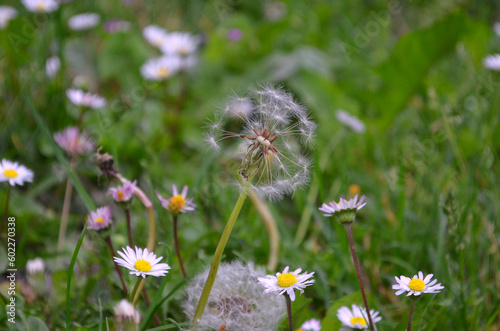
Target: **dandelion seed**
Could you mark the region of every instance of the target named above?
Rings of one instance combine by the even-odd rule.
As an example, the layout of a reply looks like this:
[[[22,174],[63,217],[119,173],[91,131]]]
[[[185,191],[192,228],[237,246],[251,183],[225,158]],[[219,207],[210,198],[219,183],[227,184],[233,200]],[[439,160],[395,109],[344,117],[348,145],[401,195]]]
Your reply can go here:
[[[19,185],[22,186],[26,182],[32,182],[34,177],[33,172],[23,165],[18,164],[17,162],[13,162],[2,158],[0,165],[0,182],[8,181],[11,186]]]
[[[76,15],[75,15],[69,18],[68,24],[69,28],[75,31],[78,31],[90,29],[98,25],[100,21],[100,17],[98,14],[94,13],[84,13]]]
[[[418,275],[414,275],[411,279],[408,277],[402,275],[400,278],[396,277],[394,278],[398,284],[393,285],[392,287],[396,292],[396,296],[407,292],[407,296],[419,296],[425,293],[433,294],[438,293],[445,287],[440,284],[442,283],[436,284],[438,279],[431,280],[434,274],[428,274],[425,278],[421,270],[420,272],[419,270]]]
[[[75,127],[69,127],[65,129],[54,134],[54,139],[59,146],[66,151],[67,154],[72,155],[82,155],[89,152],[94,150],[95,146],[93,142],[85,131],[80,134],[79,128]]]
[[[488,69],[498,71],[500,71],[500,54],[493,54],[495,55],[490,55],[486,57],[483,61],[483,66]]]
[[[4,5],[0,6],[0,29],[5,29],[7,26],[10,20],[14,19],[18,14],[17,10],[12,7]]]
[[[107,206],[106,206],[98,208],[96,211],[92,211],[87,217],[88,224],[87,228],[91,230],[102,230],[108,228],[112,223],[111,209]]]
[[[207,306],[197,324],[204,326],[198,329],[203,330],[214,329],[219,330],[222,325],[228,330],[249,331],[270,331],[278,329],[281,320],[285,315],[285,299],[281,296],[270,296],[263,293],[261,286],[258,282],[258,278],[266,275],[263,268],[258,268],[251,264],[245,265],[239,261],[221,264],[208,300]],[[205,271],[195,276],[186,288],[186,298],[182,305],[184,313],[192,320],[204,285],[209,273],[209,267]]]
[[[137,185],[136,186],[137,182],[135,179],[133,182],[127,180],[122,186],[118,186],[115,188],[110,188],[108,191],[116,202],[121,203],[127,202],[131,200],[134,194],[135,189]]]
[[[352,304],[352,309],[350,309],[346,306],[341,307],[337,312],[337,317],[345,327],[352,329],[368,329],[367,317],[366,308]],[[380,312],[373,310],[370,311],[373,323],[379,322],[383,317],[378,316]]]
[[[356,117],[343,110],[338,110],[336,113],[336,117],[340,122],[349,127],[356,132],[361,133],[365,131],[365,124],[360,120]]]
[[[216,116],[207,127],[205,138],[211,148],[217,150],[221,141],[230,138],[237,138],[241,141],[240,150],[242,161],[238,172],[243,182],[252,179],[252,187],[258,194],[271,199],[280,199],[283,195],[292,193],[297,189],[302,187],[309,182],[310,163],[307,157],[300,154],[300,144],[311,144],[316,126],[305,109],[293,100],[293,96],[281,89],[265,85],[258,89],[252,90],[248,97],[242,98],[232,97],[223,109]],[[239,118],[244,124],[242,131],[238,133],[224,130],[224,126],[229,118]],[[234,109],[240,109],[240,111],[231,111]]]
[[[149,43],[153,46],[158,47],[156,48],[161,48],[167,39],[168,32],[164,29],[158,26],[154,25],[149,25],[143,29],[143,35],[146,40]]]
[[[58,9],[59,5],[59,3],[55,0],[21,0],[21,1],[28,11],[39,13],[47,13],[52,12]]]
[[[268,275],[258,278],[260,284],[265,287],[264,293],[276,292],[280,295],[287,294],[293,302],[295,299],[295,290],[299,290],[301,294],[304,292],[304,288],[313,284],[316,281],[312,279],[314,272],[310,273],[305,272],[302,274],[299,273],[303,270],[300,268],[292,272],[289,272],[289,267],[287,266],[282,273],[277,272],[276,276]]]
[[[156,194],[159,199],[161,203],[163,208],[167,210],[170,214],[177,215],[180,213],[184,213],[196,210],[196,204],[194,204],[192,198],[187,199],[188,186],[184,186],[180,195],[175,184],[172,187],[173,196],[168,199],[163,198],[157,191]]]
[[[74,105],[82,107],[87,107],[93,109],[97,109],[105,107],[107,101],[102,97],[96,94],[88,93],[78,89],[66,89],[66,94],[69,99]]]
[[[321,329],[321,322],[317,319],[313,318],[304,322],[298,330],[295,331],[320,331]]]
[[[165,263],[157,263],[163,259],[163,257],[158,257],[153,252],[149,252],[147,248],[143,249],[135,247],[135,251],[128,246],[123,248],[123,252],[119,251],[117,252],[122,258],[114,257],[114,261],[121,266],[131,270],[130,274],[135,274],[136,276],[145,278],[148,275],[157,277],[164,276],[171,269],[169,265]]]
[[[43,259],[42,259],[39,257],[36,258],[32,260],[28,260],[26,266],[26,270],[28,275],[33,275],[39,273],[44,273],[45,269],[45,265]]]
[[[141,68],[141,73],[143,77],[147,80],[154,81],[163,81],[177,73],[181,67],[181,62],[180,58],[173,56],[163,56],[163,57],[151,59],[144,64]]]

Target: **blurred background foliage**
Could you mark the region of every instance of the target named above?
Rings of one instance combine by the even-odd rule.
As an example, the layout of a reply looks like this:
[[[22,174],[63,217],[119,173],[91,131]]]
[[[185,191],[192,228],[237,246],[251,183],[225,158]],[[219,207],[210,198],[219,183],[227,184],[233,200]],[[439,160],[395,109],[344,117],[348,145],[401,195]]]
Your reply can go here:
[[[64,93],[75,77],[83,77],[86,88],[107,98],[107,108],[88,112],[82,125],[104,151],[112,154],[122,175],[136,180],[154,202],[157,219],[157,254],[165,256],[173,267],[162,293],[168,295],[182,278],[173,254],[172,222],[155,197],[154,190],[170,194],[171,184],[188,185],[198,207],[197,212],[181,216],[181,246],[188,274],[194,275],[210,262],[222,229],[237,197],[230,171],[238,165],[232,149],[218,155],[208,152],[202,136],[206,121],[228,96],[264,82],[282,85],[308,108],[319,125],[314,149],[308,151],[315,164],[310,187],[282,201],[267,203],[280,229],[280,265],[316,272],[316,283],[294,303],[296,325],[310,317],[322,318],[324,330],[337,330],[336,311],[340,305],[361,301],[343,227],[320,215],[320,203],[348,196],[356,184],[369,200],[353,230],[372,306],[383,315],[378,330],[404,329],[407,321],[408,299],[393,295],[394,276],[415,274],[418,270],[434,274],[446,289],[435,297],[428,296],[419,302],[415,324],[422,330],[500,330],[500,271],[498,207],[499,195],[499,76],[481,66],[485,55],[500,51],[500,39],[491,29],[500,9],[497,2],[460,0],[420,1],[248,1],[240,0],[192,1],[108,1],[67,2],[56,12],[45,16],[28,13],[18,1],[6,1],[21,13],[5,30],[0,30],[1,45],[0,157],[19,161],[35,171],[35,183],[13,190],[10,211],[17,219],[17,262],[20,267],[36,255],[44,258],[50,274],[51,293],[31,300],[19,296],[20,322],[34,330],[64,327],[66,270],[55,268],[57,237],[66,176],[49,143],[28,110],[24,97],[31,99],[51,133],[77,123],[76,110]],[[72,289],[72,327],[93,330],[112,314],[112,308],[121,298],[120,287],[104,243],[88,233],[78,257]],[[142,37],[142,28],[153,23],[172,31],[187,31],[201,35],[204,41],[197,66],[184,77],[176,76],[164,84],[143,81],[139,66],[158,53]],[[269,252],[268,236],[255,208],[247,201],[225,250],[225,260],[240,259],[266,265]],[[65,23],[72,14],[97,11],[103,21],[119,18],[133,23],[127,32],[106,33],[102,26],[88,32],[71,32]],[[99,170],[88,157],[78,164],[76,172],[97,205],[112,204],[105,179],[99,180]],[[78,194],[73,198],[64,257],[67,266],[88,212]],[[182,288],[162,304],[157,315],[185,322],[179,303],[183,297]],[[132,213],[136,243],[146,246],[147,224],[143,207],[136,200]],[[360,118],[366,125],[365,133],[357,133],[342,125],[334,115],[341,108]],[[116,249],[127,244],[122,212],[115,207],[112,239]],[[43,74],[46,59],[57,54],[64,60],[60,74],[51,80]],[[175,110],[182,79],[187,79],[187,96],[180,112]],[[229,29],[239,29],[243,35],[236,42],[228,38]],[[6,185],[1,185],[0,205],[5,201]],[[152,279],[147,286],[155,289],[162,280]],[[5,249],[0,248],[0,260],[5,270]],[[178,130],[171,129],[178,120]]]

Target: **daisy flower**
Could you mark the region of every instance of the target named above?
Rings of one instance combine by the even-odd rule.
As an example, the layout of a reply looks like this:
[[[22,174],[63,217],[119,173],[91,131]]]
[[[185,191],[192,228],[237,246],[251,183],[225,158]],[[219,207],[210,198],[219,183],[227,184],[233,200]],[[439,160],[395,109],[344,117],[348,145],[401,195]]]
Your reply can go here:
[[[79,89],[66,89],[66,94],[69,99],[74,105],[82,107],[86,107],[94,109],[103,108],[106,104],[106,100],[102,97],[96,94],[89,93]]]
[[[110,188],[108,192],[112,195],[113,199],[117,202],[126,202],[131,200],[134,194],[134,189],[135,191],[137,181],[135,180],[132,182],[127,180],[123,185],[124,186],[118,186],[115,188]]]
[[[445,287],[440,284],[442,283],[436,284],[438,279],[431,280],[434,274],[429,274],[424,277],[423,272],[419,270],[418,275],[414,275],[411,279],[402,275],[400,278],[396,277],[394,278],[398,284],[392,285],[392,289],[397,290],[395,294],[399,295],[407,292],[407,296],[412,296],[410,295],[419,296],[425,293],[439,293]]]
[[[251,181],[252,189],[257,193],[272,200],[281,198],[287,194],[291,194],[308,183],[310,172],[310,160],[301,153],[301,147],[312,143],[316,126],[306,109],[296,102],[292,95],[279,88],[265,85],[252,91],[244,98],[232,97],[229,101],[216,115],[207,128],[204,138],[212,149],[219,150],[221,141],[230,138],[237,138],[240,143],[239,154],[242,160],[238,171],[239,177],[238,183]],[[233,120],[235,116],[240,120],[241,129],[238,133],[225,130],[226,123]],[[245,111],[235,112],[234,109],[243,109]],[[248,109],[254,110],[249,114]]]
[[[163,198],[157,191],[156,194],[160,201],[162,205],[162,207],[172,214],[176,215],[180,213],[184,213],[195,210],[196,206],[193,202],[193,198],[188,199],[187,196],[188,190],[188,186],[184,186],[180,195],[178,191],[176,185],[172,185],[173,196],[168,199]]]
[[[65,129],[54,134],[54,139],[59,146],[63,149],[70,155],[82,155],[95,149],[95,147],[93,142],[86,132],[84,131],[80,134],[79,128],[75,127],[69,127]]]
[[[103,24],[104,30],[108,33],[123,32],[127,31],[131,28],[132,24],[130,22],[122,20],[114,19],[108,21]]]
[[[146,40],[149,43],[153,46],[158,47],[156,48],[161,48],[164,43],[167,39],[168,32],[164,29],[156,25],[149,25],[143,29],[143,36]]]
[[[493,54],[495,55],[490,55],[486,57],[483,61],[483,66],[488,69],[498,71],[500,71],[500,54]]]
[[[38,273],[43,273],[45,270],[45,265],[43,259],[42,259],[39,257],[36,258],[32,260],[28,260],[27,262],[26,267],[27,274],[32,275]]]
[[[359,210],[365,206],[367,202],[365,202],[365,196],[363,196],[358,200],[358,194],[353,199],[347,200],[340,198],[340,202],[331,202],[327,204],[324,203],[318,210],[325,212],[324,216],[329,217],[336,216],[340,223],[352,223],[355,219],[355,212]]]
[[[264,277],[259,277],[258,279],[260,284],[265,287],[264,293],[277,292],[282,295],[286,292],[289,297],[290,297],[291,301],[295,301],[295,290],[299,290],[301,294],[304,292],[304,288],[313,284],[316,281],[312,279],[314,272],[310,273],[305,272],[301,276],[300,272],[302,271],[301,267],[292,272],[289,272],[289,267],[287,266],[282,273],[277,272],[276,276],[271,275],[267,275]]]
[[[137,276],[141,276],[144,278],[148,275],[157,277],[165,275],[171,267],[165,263],[158,263],[163,257],[157,258],[153,252],[149,252],[147,248],[143,249],[135,247],[135,251],[128,246],[123,248],[123,252],[119,251],[117,253],[123,258],[114,257],[115,262],[121,266],[131,270],[130,274],[134,274]]]
[[[171,32],[166,35],[166,39],[164,41],[160,46],[161,51],[165,54],[170,55],[176,56],[187,57],[196,53],[201,40],[198,36],[194,36],[190,33],[186,32]]]
[[[107,206],[106,206],[98,208],[96,211],[92,211],[87,217],[88,223],[88,227],[86,228],[93,230],[101,230],[107,228],[111,225],[112,221],[111,211],[109,207]]]
[[[59,70],[61,66],[61,61],[58,56],[53,56],[48,59],[47,60],[45,66],[45,71],[46,75],[50,78],[52,78],[56,75]]]
[[[338,110],[336,113],[336,118],[342,123],[350,128],[354,131],[360,133],[364,132],[365,130],[365,124],[360,120],[356,117],[343,110]]]
[[[346,306],[341,307],[337,312],[337,316],[343,325],[351,329],[368,329],[369,327],[367,322],[367,318],[366,309],[362,307],[353,304],[351,310]],[[379,315],[379,312],[374,310],[370,310],[371,315],[373,323],[377,323],[382,319]]]
[[[164,57],[155,58],[151,59],[141,66],[141,73],[143,77],[147,80],[154,81],[162,81],[174,75],[180,70],[181,66],[181,62],[179,57],[174,56],[162,56]]]
[[[59,3],[55,0],[21,0],[21,1],[26,8],[28,10],[32,12],[41,13],[47,13],[52,12],[58,9],[59,5]]]
[[[98,25],[100,21],[100,17],[98,14],[94,13],[84,13],[76,15],[75,15],[71,17],[68,21],[68,25],[70,29],[77,31],[86,30],[94,27]]]
[[[304,322],[298,330],[295,331],[320,331],[321,329],[321,322],[317,319],[313,318]]]
[[[116,318],[118,322],[132,322],[138,324],[140,323],[140,316],[139,312],[133,305],[133,304],[128,301],[124,299],[123,298],[114,308],[115,318]]]
[[[0,182],[8,181],[11,186],[22,185],[26,182],[32,182],[34,176],[32,171],[27,168],[23,165],[21,165],[16,162],[12,162],[3,158],[0,164]]]
[[[10,20],[14,19],[18,14],[17,10],[12,7],[4,5],[0,6],[0,29],[5,29],[7,26]]]

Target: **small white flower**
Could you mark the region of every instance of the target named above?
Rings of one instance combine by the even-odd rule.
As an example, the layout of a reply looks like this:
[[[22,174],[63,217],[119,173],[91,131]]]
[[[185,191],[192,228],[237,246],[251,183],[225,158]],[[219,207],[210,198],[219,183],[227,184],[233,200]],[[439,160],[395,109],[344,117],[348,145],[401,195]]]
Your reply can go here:
[[[88,223],[88,227],[87,228],[91,230],[101,230],[107,228],[112,224],[112,220],[111,211],[109,207],[107,206],[106,206],[98,208],[96,211],[89,212],[91,213],[87,216]]]
[[[486,57],[483,61],[483,66],[488,69],[498,71],[500,71],[500,54],[493,54],[495,55],[490,55]]]
[[[194,211],[196,208],[196,204],[194,204],[192,198],[189,199],[187,198],[188,186],[184,186],[180,195],[175,184],[172,187],[173,195],[168,199],[163,198],[163,196],[156,192],[157,196],[159,199],[164,209],[175,215],[181,213],[185,213],[190,211]]]
[[[84,13],[76,15],[75,15],[69,18],[68,24],[69,28],[73,30],[78,31],[89,29],[94,27],[98,25],[100,21],[100,17],[98,14],[94,13]]]
[[[198,36],[194,36],[190,33],[186,32],[172,32],[167,34],[167,38],[164,41],[160,47],[164,54],[176,56],[187,57],[196,53],[201,40]]]
[[[438,279],[431,280],[434,274],[430,274],[424,277],[423,272],[419,270],[418,275],[414,275],[411,279],[402,275],[400,278],[394,277],[398,284],[393,285],[391,289],[397,290],[395,294],[398,295],[408,291],[407,296],[413,295],[418,296],[424,293],[438,293],[445,287],[440,284],[442,283],[436,284]]]
[[[365,124],[360,120],[356,117],[343,110],[338,110],[336,113],[336,117],[340,122],[349,127],[356,132],[361,133],[365,131]]]
[[[12,162],[3,158],[0,164],[0,182],[8,181],[11,186],[22,185],[26,182],[32,182],[34,176],[32,171],[27,168],[23,165],[21,165],[16,162]]]
[[[310,279],[314,274],[314,272],[310,273],[306,272],[300,276],[301,268],[289,273],[289,267],[287,266],[282,273],[277,272],[276,276],[270,275],[266,275],[266,277],[259,277],[258,279],[260,284],[265,287],[264,293],[274,292],[278,292],[278,294],[282,295],[286,292],[289,296],[292,301],[296,300],[295,299],[295,290],[299,290],[301,294],[304,292],[304,288],[313,284],[316,280]]]
[[[367,313],[366,309],[362,307],[352,304],[352,310],[345,306],[341,307],[337,312],[337,316],[343,325],[352,329],[368,329],[369,327]],[[370,310],[370,314],[372,318],[374,324],[380,321],[383,318],[379,316],[380,312],[374,310]]]
[[[154,81],[162,81],[174,75],[180,70],[181,64],[180,58],[175,56],[162,56],[164,57],[155,58],[151,59],[144,64],[141,68],[141,73],[143,77],[147,80]]]
[[[115,188],[110,188],[108,191],[116,202],[126,202],[131,200],[134,194],[135,189],[136,187],[137,181],[135,180],[132,182],[127,180],[123,185],[124,186],[118,186]]]
[[[321,329],[321,322],[317,319],[313,318],[304,322],[299,329],[299,330],[304,331],[320,331]]]
[[[96,94],[88,93],[78,89],[69,89],[65,92],[71,102],[75,105],[83,107],[86,107],[94,109],[103,108],[106,104],[106,100],[102,97]]]
[[[345,211],[350,211],[355,212],[359,210],[365,206],[367,202],[364,202],[366,197],[362,196],[358,202],[358,194],[353,199],[347,200],[340,198],[340,203],[332,202],[328,204],[323,204],[318,210],[325,212],[324,216],[328,217],[332,217],[336,214],[341,213]]]
[[[52,12],[58,9],[59,5],[59,3],[55,0],[21,0],[21,1],[26,8],[28,10],[32,12],[43,13],[47,13]]]
[[[2,29],[6,28],[10,20],[14,19],[18,14],[17,10],[12,7],[4,5],[0,6],[0,29]]]
[[[28,260],[26,266],[27,274],[32,275],[36,273],[43,273],[45,270],[45,265],[43,259],[42,259],[39,257],[36,258],[32,260]]]
[[[158,47],[156,48],[161,48],[167,39],[168,34],[166,30],[158,26],[154,25],[149,25],[143,29],[143,35],[146,40],[147,41],[153,46]]]
[[[61,62],[58,56],[53,56],[46,60],[45,71],[46,75],[50,78],[53,78],[57,73],[60,69],[61,65]]]
[[[93,150],[95,147],[93,142],[86,132],[84,131],[80,134],[79,128],[75,127],[69,127],[61,131],[55,133],[53,137],[57,144],[63,149],[70,155],[82,155]]]
[[[114,308],[115,318],[116,318],[118,322],[122,322],[126,321],[129,322],[133,322],[137,324],[140,323],[140,316],[139,312],[131,303],[124,299],[123,298]]]
[[[123,248],[123,252],[119,251],[117,252],[122,258],[114,257],[115,262],[125,268],[132,270],[129,274],[134,274],[137,276],[141,276],[145,278],[147,274],[156,277],[163,276],[171,269],[169,265],[165,263],[158,263],[163,257],[157,258],[153,252],[149,252],[147,248],[143,249],[135,247],[135,251],[128,246]]]

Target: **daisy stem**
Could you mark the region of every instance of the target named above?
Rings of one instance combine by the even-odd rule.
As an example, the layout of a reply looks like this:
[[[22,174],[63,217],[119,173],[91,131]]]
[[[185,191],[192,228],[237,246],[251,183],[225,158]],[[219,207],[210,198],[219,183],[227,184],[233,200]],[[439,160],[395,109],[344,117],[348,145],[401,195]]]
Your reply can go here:
[[[126,296],[128,295],[128,290],[124,280],[123,277],[121,270],[119,266],[114,259],[115,256],[114,251],[111,240],[109,235],[107,235],[104,239],[108,247],[117,272],[124,291]]]
[[[141,278],[139,277],[135,285],[134,290],[132,293],[133,294],[129,297],[132,299],[132,304],[135,305],[145,284],[146,278]]]
[[[415,309],[416,307],[416,303],[419,297],[411,297],[410,302],[410,309],[409,318],[408,322],[407,331],[411,331],[413,318]]]
[[[286,299],[287,309],[288,316],[289,326],[290,331],[294,331],[293,325],[292,314],[291,303],[291,299],[289,295],[287,293],[285,296]]]
[[[8,217],[9,203],[11,187],[11,185],[8,185],[6,199],[5,207],[4,211],[4,215],[2,225],[2,232],[4,231],[4,227],[6,229]],[[5,242],[7,242],[7,234],[8,230],[5,234]]]
[[[57,248],[57,252],[60,253],[62,252],[64,244],[68,221],[70,208],[73,189],[73,184],[70,178],[68,176],[66,187],[63,206],[62,211],[59,233]],[[73,156],[70,161],[70,168],[73,170],[75,167],[76,160]],[[59,258],[56,264],[59,265]]]
[[[197,308],[193,317],[193,323],[197,323],[202,316],[217,274],[218,269],[223,253],[225,247],[233,227],[247,196],[251,181],[250,180],[244,183],[238,199],[236,203],[224,229],[216,249],[210,271],[203,289]]]
[[[182,258],[180,252],[180,250],[178,238],[178,215],[176,214],[177,215],[173,215],[173,233],[175,246],[176,252],[178,258],[182,273],[185,279],[186,277],[187,279],[187,274],[185,270]]]
[[[358,281],[359,283],[363,299],[367,314],[371,331],[374,331],[374,329],[370,311],[363,284],[361,277],[360,265],[356,253],[353,238],[352,232],[352,228],[351,223],[343,223],[344,227],[347,233],[348,238],[354,264],[356,269]]]
[[[125,208],[124,210],[126,217],[127,224],[127,228],[129,244],[130,247],[134,247],[133,244],[132,232],[131,225],[130,209],[129,208]]]

